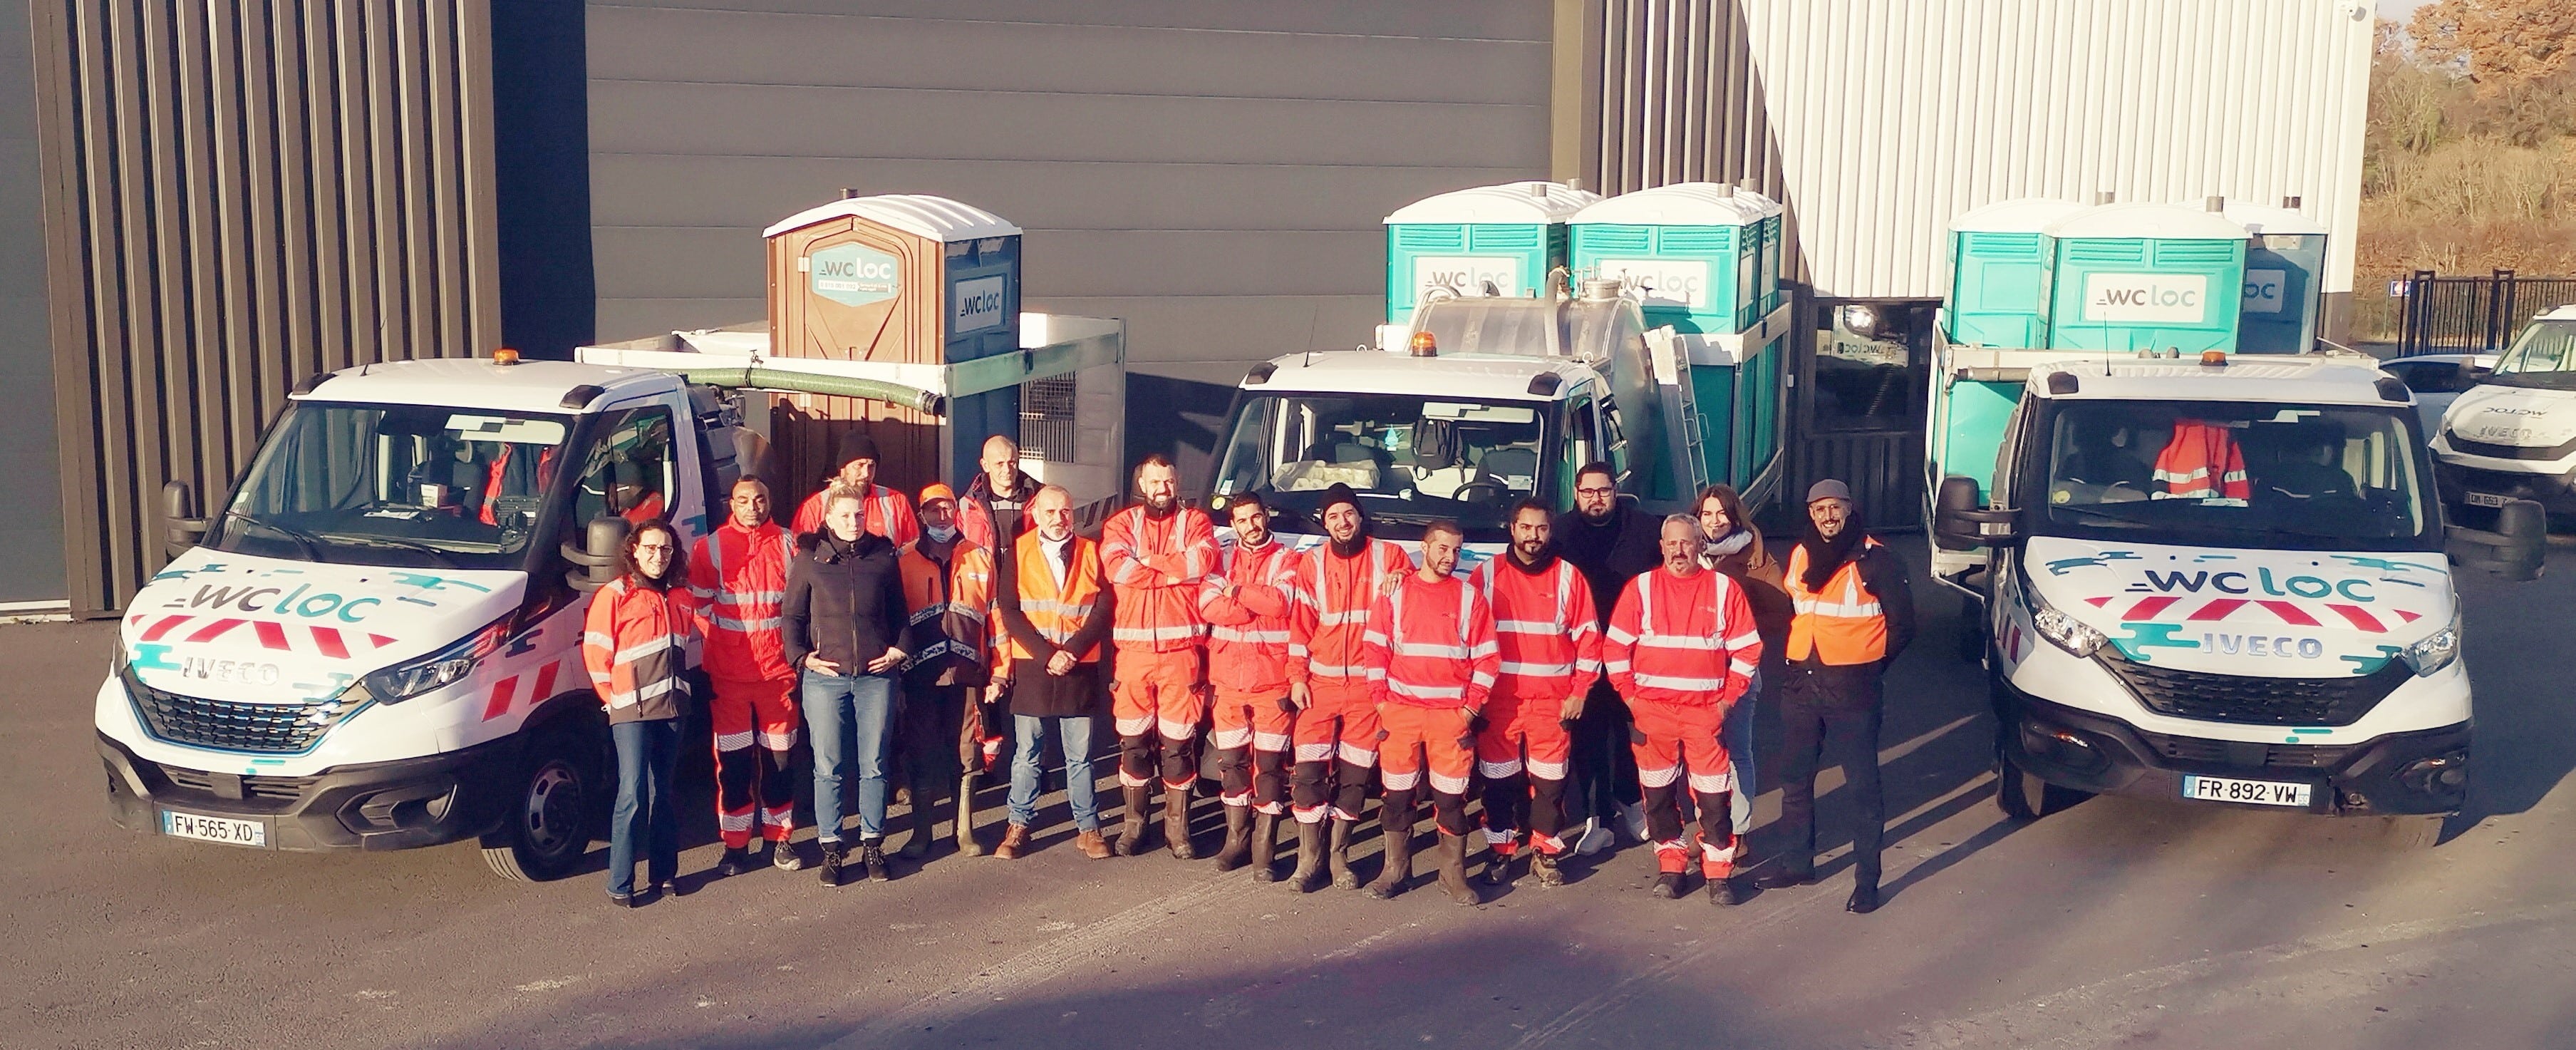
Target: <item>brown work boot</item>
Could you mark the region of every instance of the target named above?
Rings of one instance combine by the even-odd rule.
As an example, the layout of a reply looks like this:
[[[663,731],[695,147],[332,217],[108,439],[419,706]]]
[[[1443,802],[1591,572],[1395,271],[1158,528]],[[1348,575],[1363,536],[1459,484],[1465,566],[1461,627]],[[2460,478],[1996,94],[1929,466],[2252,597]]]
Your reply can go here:
[[[1251,817],[1251,837],[1249,845],[1249,862],[1253,867],[1253,878],[1260,882],[1272,882],[1277,880],[1274,864],[1279,817],[1275,814],[1256,812]]]
[[[1146,824],[1145,812],[1149,796],[1145,786],[1122,787],[1124,811],[1116,843],[1116,853],[1120,856],[1133,856],[1141,851]]]
[[[1252,845],[1249,833],[1252,817],[1249,806],[1237,805],[1224,805],[1227,827],[1226,839],[1215,859],[1215,866],[1219,872],[1229,872],[1243,867],[1249,860]]]
[[[1175,858],[1185,860],[1197,859],[1191,838],[1189,822],[1190,791],[1188,787],[1166,787],[1164,794],[1164,831],[1168,848]]]
[[[1008,826],[1005,836],[994,852],[995,857],[1006,860],[1017,859],[1027,850],[1031,833],[1025,825],[1013,823]]]
[[[1360,884],[1355,872],[1350,865],[1348,854],[1350,840],[1357,821],[1349,819],[1331,818],[1330,843],[1326,856],[1333,887],[1343,889],[1358,889]]]
[[[1311,893],[1321,888],[1324,875],[1325,830],[1322,819],[1314,822],[1298,821],[1296,827],[1298,857],[1295,869],[1290,878],[1290,885],[1297,893]]]
[[[1449,834],[1443,831],[1436,849],[1438,883],[1453,903],[1471,906],[1481,903],[1480,894],[1468,881],[1465,875],[1466,836]]]
[[[1080,831],[1075,840],[1075,847],[1088,858],[1096,860],[1110,858],[1114,853],[1100,831],[1092,829]]]
[[[1365,887],[1368,896],[1379,899],[1389,899],[1401,892],[1411,873],[1411,838],[1415,817],[1409,807],[1402,811],[1381,807],[1383,858],[1381,875]]]

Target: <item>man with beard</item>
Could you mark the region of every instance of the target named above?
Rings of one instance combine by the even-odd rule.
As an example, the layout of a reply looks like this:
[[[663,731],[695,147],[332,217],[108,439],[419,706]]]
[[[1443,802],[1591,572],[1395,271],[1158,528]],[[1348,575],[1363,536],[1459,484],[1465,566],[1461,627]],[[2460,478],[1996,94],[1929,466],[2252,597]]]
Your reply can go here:
[[[1550,527],[1557,550],[1589,582],[1601,628],[1629,580],[1659,564],[1657,519],[1619,501],[1615,474],[1610,464],[1597,462],[1579,468],[1575,482],[1575,511],[1558,517]],[[1585,828],[1574,843],[1577,852],[1589,856],[1610,844],[1612,825],[1625,827],[1632,838],[1643,841],[1646,834],[1635,765],[1629,747],[1630,711],[1605,675],[1591,685],[1572,731],[1573,816],[1584,820]]]
[[[1288,688],[1287,654],[1290,603],[1284,579],[1297,557],[1269,531],[1269,509],[1257,493],[1234,496],[1227,509],[1234,539],[1218,571],[1210,573],[1200,591],[1198,606],[1210,625],[1208,659],[1213,708],[1212,743],[1218,750],[1228,837],[1215,862],[1221,872],[1252,864],[1256,881],[1272,882],[1277,823],[1287,804],[1286,761],[1295,716]]]
[[[1780,868],[1755,880],[1763,888],[1781,888],[1813,882],[1815,777],[1822,751],[1830,744],[1859,810],[1853,849],[1856,884],[1846,909],[1863,915],[1878,907],[1883,810],[1878,761],[1885,670],[1913,638],[1915,623],[1905,567],[1892,551],[1860,533],[1849,488],[1838,479],[1817,481],[1807,493],[1808,529],[1788,559],[1785,581],[1795,609],[1785,646],[1783,797],[1780,823],[1790,831]]]
[[[828,493],[838,486],[862,493],[862,531],[886,538],[897,549],[918,539],[919,525],[912,506],[903,493],[876,483],[880,458],[874,439],[864,431],[854,431],[843,436],[836,461],[841,465],[822,491],[815,492],[801,505],[792,520],[791,529],[801,537],[816,534],[823,528]]]
[[[1384,860],[1381,876],[1366,888],[1370,896],[1385,900],[1399,893],[1410,876],[1411,841],[1424,779],[1429,781],[1438,831],[1437,880],[1454,904],[1479,904],[1479,894],[1465,880],[1466,793],[1471,779],[1477,723],[1500,670],[1492,613],[1479,590],[1454,574],[1464,535],[1455,521],[1437,520],[1423,526],[1421,566],[1372,604],[1362,645],[1368,678],[1381,721],[1380,761],[1384,790],[1381,813]]]
[[[1569,727],[1584,707],[1584,694],[1601,670],[1599,621],[1588,580],[1552,549],[1548,507],[1535,499],[1516,504],[1509,522],[1511,545],[1505,556],[1478,566],[1470,580],[1491,606],[1500,653],[1499,677],[1485,707],[1485,724],[1477,739],[1478,766],[1484,777],[1484,835],[1489,853],[1485,880],[1500,885],[1508,880],[1508,864],[1518,851],[1519,829],[1530,830],[1531,870],[1542,887],[1563,884],[1558,860],[1567,847],[1557,836],[1565,824],[1564,792],[1571,750]]]
[[[1328,541],[1297,559],[1288,577],[1294,588],[1287,667],[1293,704],[1299,709],[1293,732],[1292,812],[1298,823],[1299,859],[1290,883],[1300,893],[1314,892],[1327,859],[1334,886],[1354,890],[1360,885],[1348,862],[1348,845],[1364,804],[1369,775],[1377,763],[1381,724],[1365,667],[1363,641],[1371,603],[1414,567],[1410,558],[1392,542],[1371,538],[1355,491],[1339,483],[1326,490],[1315,510]],[[1332,818],[1329,853],[1324,844],[1323,821]]]
[[[1113,712],[1121,750],[1119,773],[1126,809],[1116,849],[1121,857],[1141,852],[1146,826],[1144,812],[1158,764],[1164,797],[1164,831],[1169,852],[1184,861],[1195,857],[1188,830],[1188,801],[1197,776],[1194,746],[1206,709],[1203,639],[1206,625],[1196,601],[1201,584],[1216,564],[1218,551],[1209,515],[1179,502],[1177,470],[1170,459],[1158,453],[1146,457],[1134,474],[1140,502],[1111,517],[1103,527],[1099,553],[1115,598]]]

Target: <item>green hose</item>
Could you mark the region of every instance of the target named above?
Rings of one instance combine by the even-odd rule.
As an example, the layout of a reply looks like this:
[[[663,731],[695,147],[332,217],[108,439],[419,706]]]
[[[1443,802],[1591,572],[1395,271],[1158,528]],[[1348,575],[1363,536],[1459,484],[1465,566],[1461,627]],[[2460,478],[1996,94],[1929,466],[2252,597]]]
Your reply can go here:
[[[882,380],[821,375],[777,369],[735,366],[675,368],[688,382],[726,388],[748,388],[856,398],[883,402],[937,416],[945,416],[945,397],[937,393]]]

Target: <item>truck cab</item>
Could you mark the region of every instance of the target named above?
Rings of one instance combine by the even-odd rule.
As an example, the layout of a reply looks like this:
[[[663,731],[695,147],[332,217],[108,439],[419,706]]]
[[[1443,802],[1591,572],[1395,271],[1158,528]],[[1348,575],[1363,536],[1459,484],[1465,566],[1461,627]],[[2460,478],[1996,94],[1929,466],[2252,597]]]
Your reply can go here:
[[[2443,496],[2462,520],[2481,521],[2512,500],[2534,500],[2553,513],[2576,512],[2576,304],[2545,312],[2532,320],[2484,374],[2469,370],[2476,382],[2452,402],[2431,442],[2441,473]]]
[[[133,830],[256,848],[291,850],[397,849],[479,838],[495,871],[522,879],[566,873],[586,849],[593,813],[613,787],[603,715],[579,655],[586,602],[572,570],[592,523],[669,518],[688,542],[706,531],[716,485],[731,482],[732,445],[718,401],[667,372],[556,362],[433,360],[377,364],[317,377],[299,388],[246,471],[203,520],[177,485],[167,495],[175,529],[200,534],[133,598],[121,623],[111,673],[95,694],[95,726],[116,821]]]
[[[2520,503],[2503,534],[2446,528],[2407,389],[2365,359],[2308,355],[2233,358],[2215,350],[2195,360],[2164,357],[2067,359],[2031,368],[2003,429],[1989,488],[1958,474],[1940,482],[1931,534],[1953,568],[1941,578],[1975,597],[1998,725],[1999,802],[2026,820],[2090,792],[2397,819],[2405,837],[2426,843],[2466,796],[2472,715],[2469,681],[2459,659],[2460,619],[2447,550],[2498,573],[2527,579],[2539,572],[2539,508]]]

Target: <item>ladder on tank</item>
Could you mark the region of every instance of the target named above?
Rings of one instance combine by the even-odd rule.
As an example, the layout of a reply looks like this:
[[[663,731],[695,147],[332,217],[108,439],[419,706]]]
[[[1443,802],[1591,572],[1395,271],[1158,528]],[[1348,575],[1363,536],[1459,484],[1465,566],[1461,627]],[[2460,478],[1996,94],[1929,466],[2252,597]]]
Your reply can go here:
[[[1655,377],[1666,390],[1664,407],[1679,424],[1673,427],[1678,464],[1684,475],[1675,479],[1679,496],[1685,504],[1693,500],[1700,489],[1714,479],[1707,455],[1703,421],[1699,413],[1683,339],[1675,328],[1667,326],[1647,333]]]

